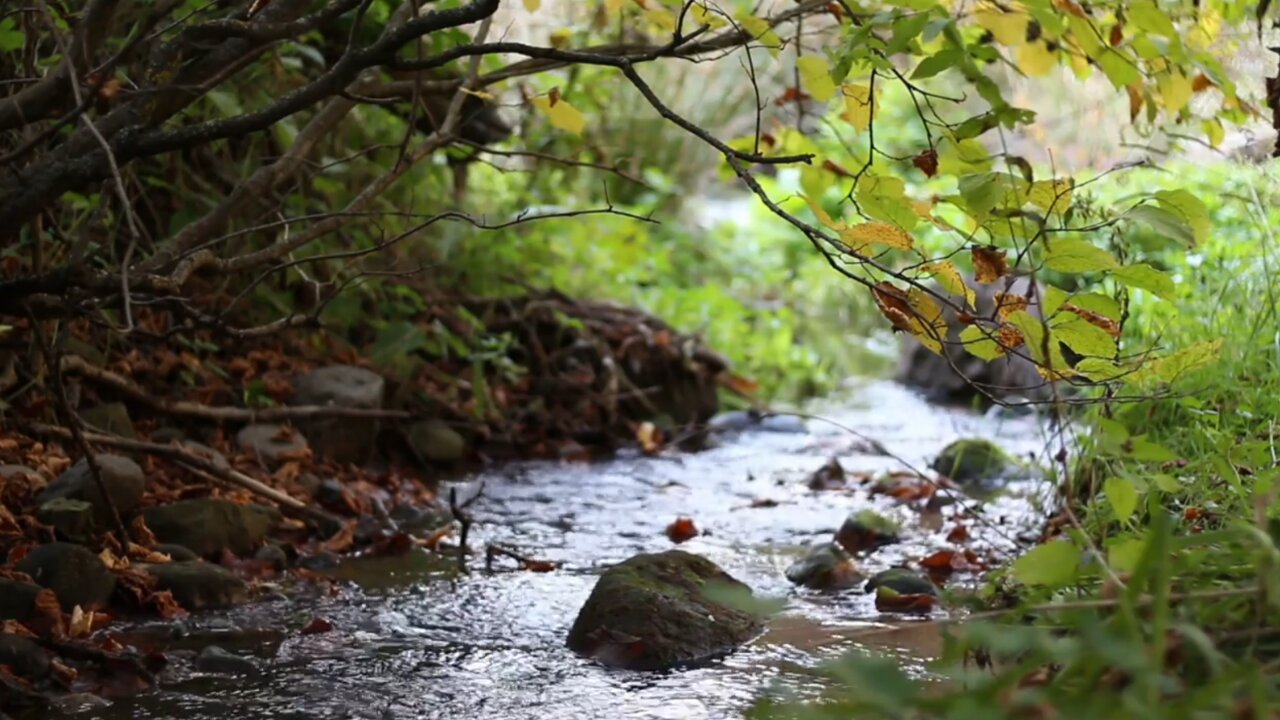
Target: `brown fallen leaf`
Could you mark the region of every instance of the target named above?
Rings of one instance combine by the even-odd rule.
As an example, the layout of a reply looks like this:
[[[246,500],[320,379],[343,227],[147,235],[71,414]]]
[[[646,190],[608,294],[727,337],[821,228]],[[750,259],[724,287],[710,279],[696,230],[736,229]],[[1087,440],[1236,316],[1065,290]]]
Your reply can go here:
[[[875,606],[877,610],[884,612],[892,612],[916,614],[929,614],[939,601],[935,596],[928,594],[900,594],[881,586],[877,591],[875,599]]]
[[[324,618],[317,616],[312,619],[307,625],[300,630],[300,635],[309,635],[327,633],[332,631],[336,628],[332,622]]]
[[[666,531],[667,537],[673,542],[679,544],[687,541],[698,535],[699,531],[691,518],[685,517],[679,517],[667,526]]]

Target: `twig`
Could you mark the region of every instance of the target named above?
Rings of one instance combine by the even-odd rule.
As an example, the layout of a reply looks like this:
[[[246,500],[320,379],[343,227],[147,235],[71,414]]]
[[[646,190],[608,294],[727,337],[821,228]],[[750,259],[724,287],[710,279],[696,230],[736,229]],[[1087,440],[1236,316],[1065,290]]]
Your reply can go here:
[[[492,572],[493,561],[496,557],[505,556],[517,561],[522,569],[550,570],[559,567],[559,563],[532,558],[505,546],[497,544],[489,544],[486,548],[485,572]]]
[[[482,483],[476,493],[460,505],[457,500],[457,487],[450,488],[449,497],[451,513],[460,524],[458,556],[458,568],[460,572],[467,572],[466,561],[468,551],[467,544],[470,528],[475,519],[465,510],[472,504],[477,501],[484,491],[484,484]]]
[[[407,411],[329,406],[296,406],[259,409],[209,406],[189,401],[168,401],[154,396],[123,376],[108,370],[92,365],[81,357],[68,355],[61,358],[61,370],[79,373],[88,379],[110,387],[131,399],[162,413],[193,417],[222,422],[274,422],[289,420],[339,417],[373,419],[413,419],[414,415]]]
[[[31,326],[35,332],[42,357],[52,377],[59,413],[67,426],[66,432],[80,450],[103,503],[108,509],[121,543],[125,545],[130,541],[130,536],[112,496],[108,491],[102,472],[94,453],[85,436],[83,420],[73,408],[68,396],[60,363],[57,357],[58,349],[55,342],[51,342],[44,330],[42,323],[32,314],[30,318]]]

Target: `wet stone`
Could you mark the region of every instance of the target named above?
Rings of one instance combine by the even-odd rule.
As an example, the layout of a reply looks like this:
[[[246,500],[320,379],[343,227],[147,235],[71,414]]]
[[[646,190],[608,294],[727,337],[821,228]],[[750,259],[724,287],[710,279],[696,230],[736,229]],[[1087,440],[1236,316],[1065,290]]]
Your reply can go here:
[[[80,543],[85,542],[93,536],[95,525],[93,506],[88,502],[66,498],[57,498],[43,503],[36,512],[36,517],[39,522],[53,527],[59,539]]]
[[[237,445],[243,450],[269,463],[279,463],[304,453],[309,447],[306,437],[295,429],[275,424],[252,424],[241,429],[236,436]]]
[[[273,508],[257,504],[241,505],[226,500],[210,498],[195,498],[146,509],[143,514],[147,525],[160,542],[181,545],[203,557],[216,557],[225,549],[243,557],[255,551],[270,531],[280,521],[280,513]]]
[[[330,406],[360,409],[381,409],[387,384],[383,377],[367,369],[345,365],[334,365],[318,369],[296,380],[293,404],[299,406]],[[367,460],[374,448],[378,431],[378,423],[370,419],[353,420],[349,418],[324,418],[307,420],[300,425],[319,453],[334,461],[359,464]]]
[[[94,519],[98,528],[109,528],[114,522],[109,504],[103,497],[86,460],[82,458],[46,487],[37,497],[37,501],[42,504],[57,499],[81,500],[91,504],[94,511]],[[124,519],[133,511],[141,500],[146,486],[146,479],[142,469],[130,458],[107,454],[94,455],[108,499]]]
[[[32,639],[14,634],[0,633],[0,665],[6,665],[12,668],[18,676],[36,679],[42,678],[50,672],[50,658],[41,646]]]
[[[922,594],[935,596],[939,594],[937,588],[926,576],[904,568],[892,568],[876,574],[865,584],[865,591],[870,594],[883,586],[899,594],[906,595],[918,595]]]
[[[944,448],[931,464],[932,469],[962,485],[977,485],[1002,479],[1017,470],[1017,463],[992,442],[981,439],[962,439],[954,442]]]
[[[43,587],[51,589],[57,596],[63,610],[69,612],[78,605],[85,609],[101,607],[106,605],[115,587],[115,577],[95,554],[82,546],[63,542],[55,542],[36,547],[17,565],[17,569],[30,575],[34,581]]]
[[[208,461],[216,467],[223,470],[230,470],[232,466],[224,454],[208,446],[198,442],[189,440],[185,440],[178,443],[182,449]]]
[[[843,549],[851,553],[868,552],[900,541],[900,529],[892,522],[872,511],[866,510],[849,515],[836,533],[835,540]]]
[[[189,610],[230,607],[248,601],[248,589],[244,581],[233,573],[219,566],[197,560],[138,566],[157,578],[157,589],[168,590],[182,607]]]
[[[290,557],[286,550],[280,545],[273,543],[268,543],[259,549],[254,555],[255,559],[268,563],[270,567],[278,572],[282,571],[288,568],[290,563]]]
[[[703,662],[728,654],[763,630],[759,617],[712,598],[722,592],[750,594],[750,589],[707,559],[677,549],[661,553],[637,555],[604,571],[569,632],[567,646],[576,652],[609,666],[640,670],[656,670]]]
[[[170,543],[157,543],[153,549],[157,552],[167,555],[173,561],[199,560],[201,558],[195,552],[181,545]]]
[[[30,481],[43,484],[43,479],[39,472],[26,466],[13,464],[0,464],[0,479],[6,479],[23,477]]]
[[[788,580],[794,584],[818,590],[834,590],[852,588],[863,579],[852,559],[838,544],[828,542],[814,545],[805,556],[788,567],[785,574]]]
[[[234,654],[217,646],[206,646],[196,657],[194,663],[196,669],[201,672],[234,675],[245,675],[255,673],[257,669],[257,665],[252,659]]]
[[[16,580],[0,578],[0,620],[14,620],[23,621],[30,617],[34,609],[37,595],[42,590],[39,586],[29,583]]]
[[[453,518],[451,511],[447,507],[439,506],[418,507],[407,505],[398,505],[389,512],[390,517],[397,525],[399,529],[407,533],[421,535],[433,532],[452,522]]]

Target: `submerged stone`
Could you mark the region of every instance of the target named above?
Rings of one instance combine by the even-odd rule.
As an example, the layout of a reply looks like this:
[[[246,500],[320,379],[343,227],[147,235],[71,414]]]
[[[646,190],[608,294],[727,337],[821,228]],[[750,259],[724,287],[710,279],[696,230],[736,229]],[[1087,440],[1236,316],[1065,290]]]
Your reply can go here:
[[[795,584],[819,590],[835,590],[853,587],[863,578],[850,556],[838,544],[827,542],[814,545],[805,556],[788,567],[785,574],[788,580]]]
[[[954,442],[944,448],[931,464],[932,469],[962,485],[983,483],[1001,479],[1016,471],[1020,465],[992,442],[982,439],[963,439]]]
[[[750,589],[707,559],[677,549],[661,553],[637,555],[604,571],[569,632],[567,646],[576,652],[610,666],[639,670],[659,670],[713,659],[731,652],[763,630],[759,616],[712,598],[725,591],[750,595]]]

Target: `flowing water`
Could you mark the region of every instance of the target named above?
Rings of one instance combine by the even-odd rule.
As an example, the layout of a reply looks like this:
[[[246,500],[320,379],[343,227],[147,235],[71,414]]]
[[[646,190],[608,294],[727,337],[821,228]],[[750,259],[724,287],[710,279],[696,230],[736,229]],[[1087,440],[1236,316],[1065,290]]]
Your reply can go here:
[[[829,537],[851,511],[871,508],[903,525],[904,542],[881,549],[860,564],[869,573],[951,546],[945,538],[959,504],[926,514],[851,482],[848,490],[810,491],[807,475],[835,456],[849,472],[901,470],[898,460],[868,451],[866,442],[829,423],[810,420],[724,435],[718,448],[698,453],[624,457],[598,464],[531,463],[508,466],[465,479],[462,495],[484,481],[470,544],[501,543],[535,557],[564,563],[560,570],[544,573],[514,570],[512,561],[498,561],[492,573],[483,571],[483,557],[473,557],[471,573],[456,574],[453,561],[425,554],[351,561],[334,572],[343,579],[336,594],[261,601],[228,613],[206,613],[186,620],[179,634],[170,626],[141,626],[134,632],[161,645],[173,659],[160,690],[93,711],[93,717],[210,719],[353,718],[737,718],[763,692],[811,693],[816,680],[803,670],[856,647],[890,655],[918,674],[941,645],[935,627],[879,613],[861,589],[834,594],[795,589],[782,573],[806,545]],[[663,528],[680,514],[692,517],[703,533],[681,547],[706,556],[763,595],[786,598],[786,608],[762,636],[718,664],[657,674],[609,670],[575,656],[563,646],[568,629],[602,568],[637,553],[671,548]],[[1000,419],[930,406],[893,383],[871,382],[849,388],[845,398],[812,411],[879,441],[891,453],[921,469],[946,443],[961,437],[987,437],[1021,456],[1045,452],[1045,430],[1035,418]],[[1042,483],[1023,482],[984,503],[979,520],[968,520],[971,548],[1009,553],[1038,533],[1049,491]],[[254,659],[257,671],[238,676],[196,673],[189,658],[210,643]],[[303,636],[298,630],[318,615],[333,621],[334,631]]]

